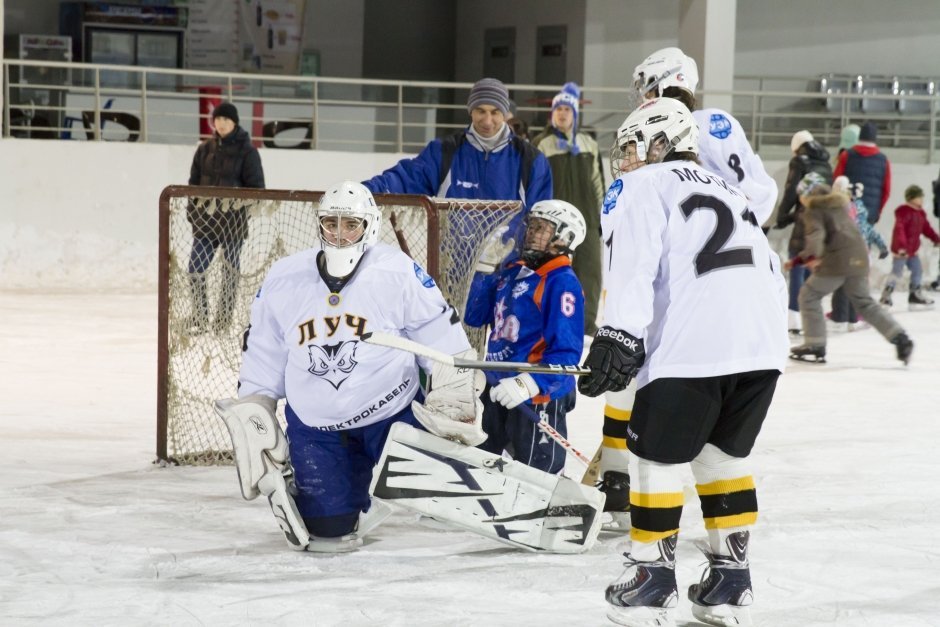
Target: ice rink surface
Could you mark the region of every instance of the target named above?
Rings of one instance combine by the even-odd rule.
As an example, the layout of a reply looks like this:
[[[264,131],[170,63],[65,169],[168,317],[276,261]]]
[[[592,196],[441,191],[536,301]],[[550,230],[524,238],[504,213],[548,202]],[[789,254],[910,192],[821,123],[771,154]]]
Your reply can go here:
[[[574,556],[523,553],[464,532],[431,530],[416,524],[416,515],[399,510],[354,554],[330,556],[289,551],[264,500],[243,501],[233,468],[155,467],[156,295],[0,293],[0,625],[161,625],[528,626],[606,625],[604,587],[621,572],[622,535],[604,533],[590,553]],[[940,624],[940,311],[908,312],[906,306],[893,308],[916,344],[909,368],[896,361],[893,348],[873,330],[830,335],[828,365],[793,364],[783,378],[752,458],[761,512],[751,547],[755,624],[769,627],[831,625],[885,627]],[[695,625],[683,589],[698,580],[704,560],[691,543],[705,536],[697,501],[685,506],[678,551],[679,625]],[[569,418],[570,440],[592,453],[600,440],[602,400],[582,398]],[[579,478],[582,467],[570,459],[567,472]]]

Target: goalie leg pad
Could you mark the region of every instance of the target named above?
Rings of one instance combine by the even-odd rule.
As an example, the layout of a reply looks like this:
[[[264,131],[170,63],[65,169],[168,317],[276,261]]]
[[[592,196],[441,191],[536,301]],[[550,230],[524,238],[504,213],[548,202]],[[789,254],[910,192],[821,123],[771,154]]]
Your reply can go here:
[[[260,494],[258,483],[268,471],[270,462],[280,466],[287,465],[289,457],[286,438],[275,416],[276,400],[258,394],[241,399],[221,399],[216,401],[215,410],[224,422],[230,434],[241,491],[245,500],[252,500]]]
[[[558,475],[553,475],[475,448],[468,448],[398,422],[392,427],[372,482],[371,492],[374,496],[446,522],[466,530],[524,550],[566,553],[580,553],[590,548],[597,539],[605,495],[593,487],[585,486]]]
[[[288,544],[293,550],[304,551],[310,543],[311,538],[291,494],[289,485],[290,475],[286,476],[272,463],[266,459],[264,464],[268,465],[268,470],[258,482],[258,490],[267,497],[273,513],[285,537]]]

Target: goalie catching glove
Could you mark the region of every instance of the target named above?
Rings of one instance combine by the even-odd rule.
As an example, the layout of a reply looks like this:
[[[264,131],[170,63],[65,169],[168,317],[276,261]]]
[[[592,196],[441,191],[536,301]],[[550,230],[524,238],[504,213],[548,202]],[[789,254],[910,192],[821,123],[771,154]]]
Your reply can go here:
[[[275,416],[276,400],[262,395],[254,395],[239,399],[222,399],[215,402],[216,412],[224,421],[232,439],[236,468],[243,497],[251,501],[261,494],[267,497],[273,512],[291,548],[303,552],[310,542],[310,536],[290,492],[293,481],[293,470],[290,463],[287,440]]]
[[[504,260],[515,246],[515,240],[511,238],[505,241],[503,239],[508,231],[509,226],[502,226],[493,232],[489,237],[484,245],[483,250],[474,271],[486,274],[492,274],[499,268]]]
[[[417,420],[431,433],[437,436],[457,441],[468,446],[475,446],[486,440],[487,436],[481,427],[483,407],[480,397],[485,384],[485,377],[481,371],[455,367],[435,362],[432,368],[430,384],[431,388],[423,405],[413,400],[412,409]],[[476,350],[470,349],[454,356],[467,359],[477,359]]]
[[[590,374],[579,378],[578,385],[579,392],[590,397],[595,397],[608,391],[618,392],[624,390],[635,376],[645,361],[645,349],[643,340],[624,331],[605,326],[596,332],[587,357],[583,365],[591,370]]]

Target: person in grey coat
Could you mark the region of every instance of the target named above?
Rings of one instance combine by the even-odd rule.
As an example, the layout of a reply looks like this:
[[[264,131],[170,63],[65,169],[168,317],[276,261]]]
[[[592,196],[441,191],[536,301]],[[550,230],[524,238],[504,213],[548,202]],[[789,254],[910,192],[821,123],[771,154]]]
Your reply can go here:
[[[898,359],[908,364],[913,348],[913,343],[905,331],[890,314],[872,298],[868,279],[869,263],[867,248],[861,233],[846,209],[849,200],[846,195],[833,191],[819,174],[810,172],[800,182],[797,188],[804,208],[805,245],[799,255],[786,263],[787,268],[801,263],[811,269],[812,275],[804,284],[798,296],[805,344],[791,349],[791,359],[821,363],[825,361],[826,349],[826,327],[821,300],[841,286],[860,316],[896,347]]]

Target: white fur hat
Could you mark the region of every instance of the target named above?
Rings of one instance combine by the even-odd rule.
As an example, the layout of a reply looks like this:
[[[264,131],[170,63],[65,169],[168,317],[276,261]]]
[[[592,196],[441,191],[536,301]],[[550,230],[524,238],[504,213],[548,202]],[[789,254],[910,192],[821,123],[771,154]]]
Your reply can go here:
[[[792,138],[790,146],[793,153],[796,153],[800,146],[801,146],[805,143],[814,141],[813,135],[807,130],[802,130],[795,133]]]

